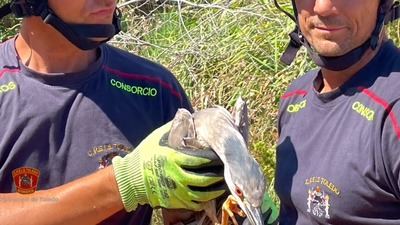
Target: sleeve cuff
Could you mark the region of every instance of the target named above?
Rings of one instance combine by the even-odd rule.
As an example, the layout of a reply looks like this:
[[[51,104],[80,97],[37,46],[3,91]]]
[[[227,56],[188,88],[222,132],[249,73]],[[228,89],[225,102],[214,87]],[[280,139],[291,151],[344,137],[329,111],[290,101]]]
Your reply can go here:
[[[144,204],[148,203],[148,200],[146,192],[146,186],[145,186],[139,152],[134,150],[134,151],[123,158],[119,156],[114,157],[112,161],[115,176],[122,201],[127,212],[133,211],[137,208],[138,204]]]

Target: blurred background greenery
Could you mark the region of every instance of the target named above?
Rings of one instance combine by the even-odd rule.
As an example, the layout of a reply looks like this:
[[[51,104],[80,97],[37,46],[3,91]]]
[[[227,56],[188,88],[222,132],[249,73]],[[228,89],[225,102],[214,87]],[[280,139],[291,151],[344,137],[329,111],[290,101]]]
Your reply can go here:
[[[248,102],[251,121],[251,152],[261,164],[264,172],[269,181],[268,190],[277,202],[273,189],[275,161],[275,147],[277,139],[277,113],[279,100],[289,83],[298,76],[314,67],[304,50],[300,51],[296,61],[289,66],[281,65],[279,59],[287,44],[288,38],[287,34],[294,28],[293,22],[277,10],[271,0],[178,0],[135,0],[133,1],[118,1],[123,13],[123,32],[112,39],[109,43],[160,63],[172,71],[177,77],[187,92],[195,108],[200,109],[215,105],[220,105],[230,109],[233,105],[236,98],[240,95]],[[0,37],[3,41],[15,35],[19,27],[19,21],[12,17],[8,16],[0,22]],[[400,30],[399,21],[388,27],[390,36],[399,44]],[[291,12],[290,0],[280,0],[283,7]],[[9,0],[0,0],[1,5]]]

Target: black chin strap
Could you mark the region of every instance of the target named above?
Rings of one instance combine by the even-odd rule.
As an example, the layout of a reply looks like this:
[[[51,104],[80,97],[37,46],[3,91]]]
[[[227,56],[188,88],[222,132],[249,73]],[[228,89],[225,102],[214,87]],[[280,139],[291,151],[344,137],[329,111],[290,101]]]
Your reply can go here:
[[[57,16],[53,13],[51,9],[47,9],[40,14],[44,22],[51,25],[72,43],[79,48],[83,50],[88,50],[93,49],[106,42],[112,38],[116,34],[120,31],[120,15],[119,10],[114,11],[114,15],[113,24],[68,24],[63,21]],[[91,38],[105,38],[104,40],[98,41],[91,40]]]
[[[281,57],[281,60],[284,64],[289,65],[292,63],[298,52],[301,46],[305,46],[307,49],[307,51],[312,59],[318,66],[334,71],[340,71],[348,68],[353,65],[360,60],[367,50],[371,48],[372,50],[376,49],[379,43],[379,39],[385,23],[386,24],[399,18],[400,18],[400,6],[399,2],[396,2],[387,14],[382,7],[378,15],[377,22],[376,26],[370,38],[358,47],[349,52],[344,55],[335,57],[328,57],[320,55],[314,50],[299,30],[297,23],[294,30],[289,34],[290,38],[290,41],[286,49]]]
[[[369,39],[360,46],[345,54],[345,55],[334,57],[327,57],[319,55],[302,36],[297,27],[289,34],[290,38],[290,41],[286,49],[280,59],[284,64],[289,65],[293,62],[301,46],[305,46],[309,55],[316,65],[331,70],[336,71],[340,71],[345,69],[356,63],[364,54],[370,47],[371,38]]]
[[[52,26],[73,44],[77,47],[83,50],[89,50],[95,48],[111,39],[113,36],[120,32],[121,13],[117,7],[114,13],[112,24],[68,24],[61,20],[47,5],[47,1],[31,2],[27,0],[16,0],[8,3],[0,8],[0,19],[11,13],[18,17],[40,16],[44,22]],[[102,40],[100,41],[91,40],[94,38],[99,38]]]
[[[294,30],[289,34],[290,39],[288,45],[285,50],[280,59],[284,64],[289,65],[293,62],[297,54],[304,42],[304,39],[298,28],[298,26],[296,26]]]
[[[310,56],[316,65],[333,71],[341,71],[346,69],[350,67],[359,61],[365,53],[371,46],[371,39],[369,39],[366,41],[360,46],[341,56],[331,57],[322,56],[315,52],[311,47],[307,41],[304,45],[307,49],[307,51]]]

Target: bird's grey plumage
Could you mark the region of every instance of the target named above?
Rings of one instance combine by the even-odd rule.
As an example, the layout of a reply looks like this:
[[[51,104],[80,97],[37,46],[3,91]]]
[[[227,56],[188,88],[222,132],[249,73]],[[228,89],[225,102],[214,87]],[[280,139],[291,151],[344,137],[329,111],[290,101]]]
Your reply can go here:
[[[236,127],[237,127],[243,138],[245,141],[247,147],[249,143],[249,127],[250,127],[248,111],[247,103],[239,96],[235,104],[234,108],[232,112],[232,116]]]
[[[168,136],[168,145],[173,148],[178,150],[184,147],[185,146],[184,139],[185,138],[194,136],[194,125],[192,115],[188,110],[182,109],[178,109],[177,113],[176,113],[171,126],[170,133]]]
[[[229,189],[237,201],[241,201],[236,193],[237,189],[241,190],[245,203],[239,204],[246,214],[249,214],[244,204],[248,204],[250,208],[260,209],[266,185],[264,176],[259,165],[256,161],[250,154],[247,147],[248,135],[248,128],[247,107],[243,100],[239,99],[235,107],[237,111],[233,115],[236,119],[224,108],[219,106],[198,111],[192,114],[188,111],[184,109],[179,109],[173,121],[169,137],[169,146],[176,148],[212,148],[220,158],[224,164],[224,176]],[[255,220],[261,220],[260,217]]]

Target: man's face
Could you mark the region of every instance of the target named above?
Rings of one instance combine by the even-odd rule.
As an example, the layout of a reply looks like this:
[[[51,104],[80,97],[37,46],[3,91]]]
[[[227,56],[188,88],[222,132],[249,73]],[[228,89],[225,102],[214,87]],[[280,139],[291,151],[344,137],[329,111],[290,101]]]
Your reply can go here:
[[[55,14],[59,17],[64,21],[68,23],[79,24],[111,24],[113,17],[113,13],[116,7],[116,0],[48,0],[49,7],[55,12]]]
[[[301,31],[307,40],[315,50],[315,51],[324,56],[341,56],[364,43],[370,36],[375,26],[379,4],[379,0],[295,0],[298,13],[298,18]]]

